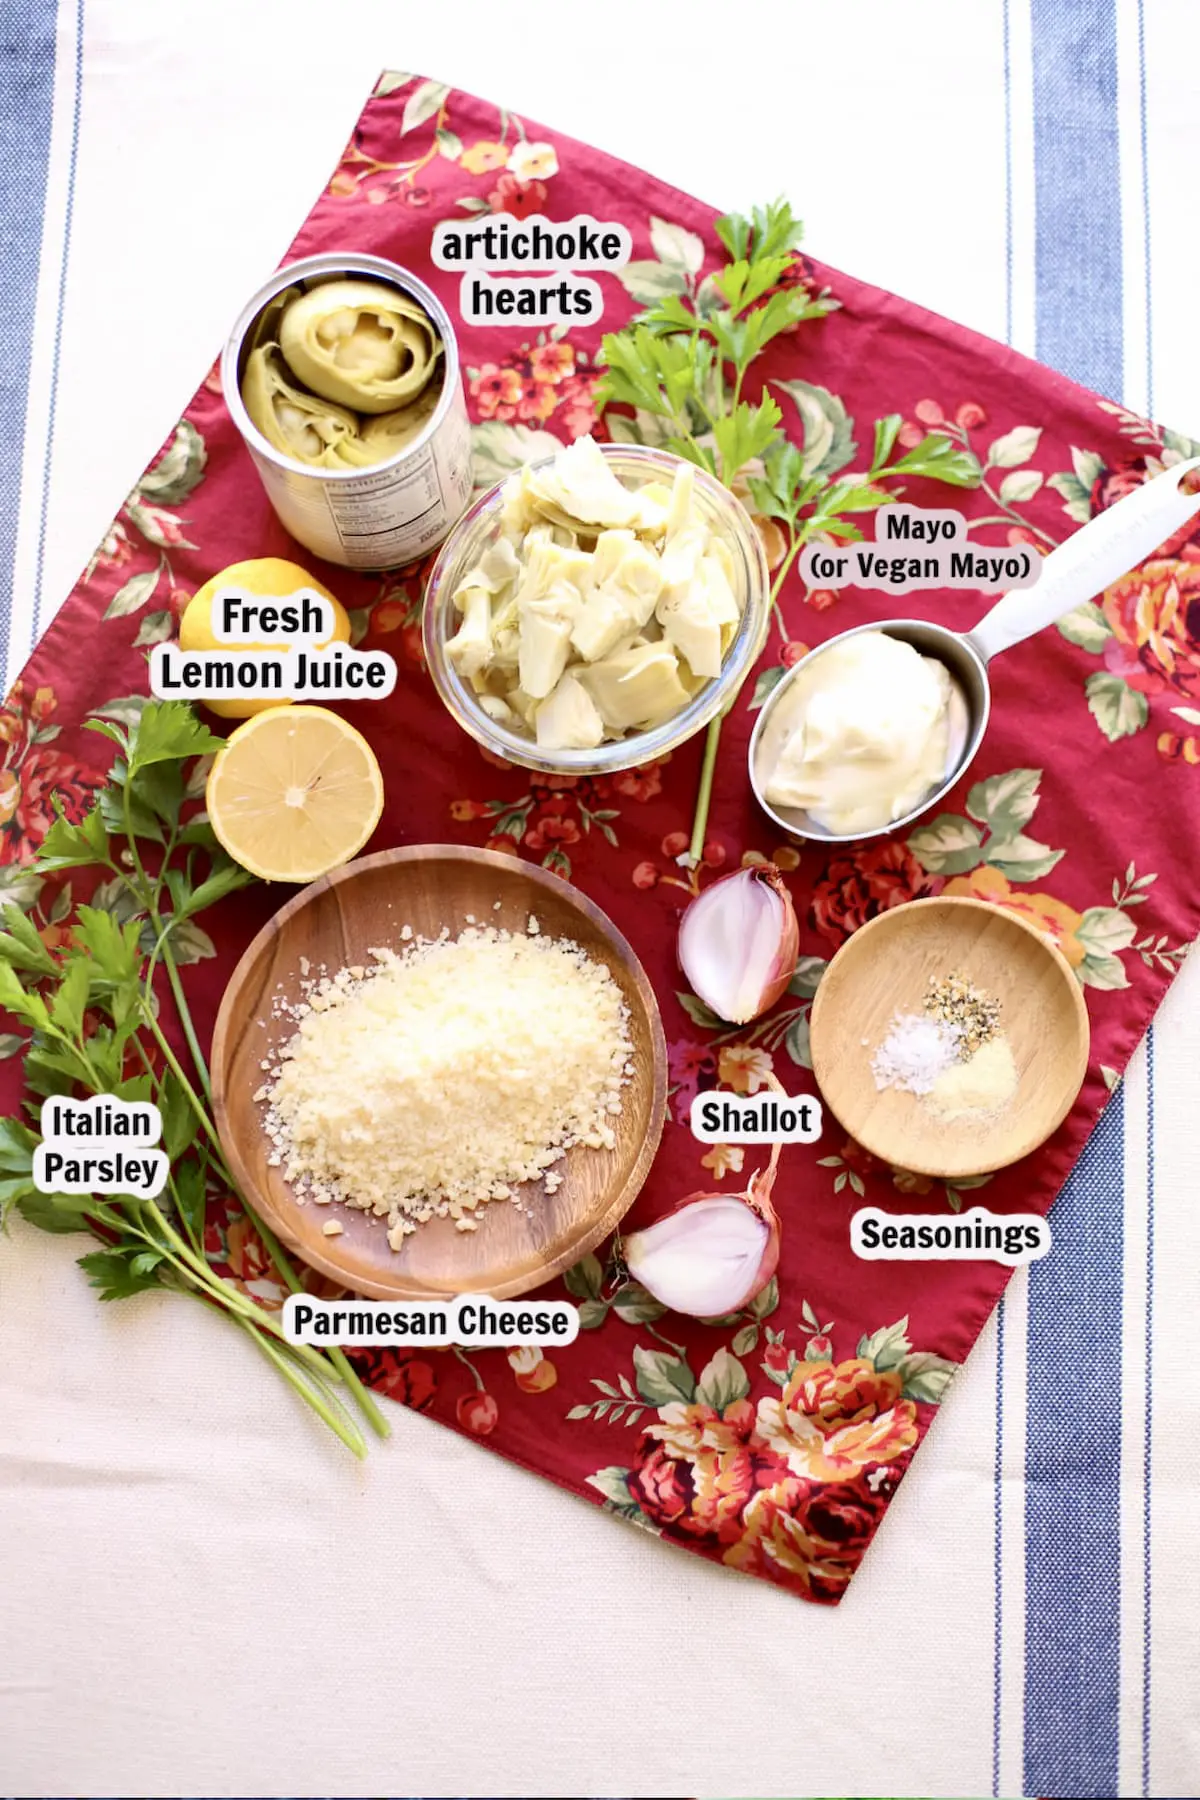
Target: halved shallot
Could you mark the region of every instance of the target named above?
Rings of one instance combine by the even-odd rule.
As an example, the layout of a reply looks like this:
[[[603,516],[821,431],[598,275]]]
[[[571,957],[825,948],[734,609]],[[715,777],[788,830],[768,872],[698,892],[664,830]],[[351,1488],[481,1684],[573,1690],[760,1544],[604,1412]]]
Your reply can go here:
[[[791,897],[777,866],[766,862],[735,870],[707,887],[691,901],[680,919],[677,959],[694,992],[718,1017],[736,1024],[746,1023],[766,1012],[782,994],[795,970],[799,944],[799,928]]]
[[[752,1176],[744,1193],[698,1193],[685,1198],[660,1220],[623,1240],[623,1254],[631,1275],[659,1301],[677,1313],[710,1319],[740,1311],[765,1287],[775,1273],[780,1253],[780,1224],[770,1198],[782,1145],[775,1143],[767,1166]]]

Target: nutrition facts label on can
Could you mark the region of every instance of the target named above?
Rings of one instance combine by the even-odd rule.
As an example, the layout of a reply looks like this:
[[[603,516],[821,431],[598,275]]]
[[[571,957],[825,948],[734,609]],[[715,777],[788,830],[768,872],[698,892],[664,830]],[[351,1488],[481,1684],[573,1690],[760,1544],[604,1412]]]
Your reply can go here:
[[[430,449],[407,465],[325,489],[330,511],[344,550],[376,565],[385,558],[418,555],[444,532],[446,508],[434,456]]]
[[[401,463],[355,479],[325,486],[325,498],[347,562],[354,566],[377,568],[414,560],[441,541],[464,507],[470,491],[469,429],[465,418],[452,411],[434,440],[423,450]]]
[[[395,568],[421,558],[444,539],[469,502],[473,482],[470,429],[461,390],[426,444],[382,467],[349,477],[286,469],[256,456],[262,478],[279,516],[300,543],[336,564],[365,571]]]

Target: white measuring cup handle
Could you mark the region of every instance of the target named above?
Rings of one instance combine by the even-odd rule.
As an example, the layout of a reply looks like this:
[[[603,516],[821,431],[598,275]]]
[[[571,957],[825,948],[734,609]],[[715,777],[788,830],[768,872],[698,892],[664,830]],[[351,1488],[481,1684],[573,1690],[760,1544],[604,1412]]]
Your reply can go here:
[[[1089,521],[1045,558],[1036,585],[1007,592],[967,636],[984,661],[1056,622],[1076,606],[1091,599],[1139,563],[1190,518],[1200,512],[1200,493],[1181,493],[1179,483],[1188,472],[1200,468],[1200,456],[1174,465]]]

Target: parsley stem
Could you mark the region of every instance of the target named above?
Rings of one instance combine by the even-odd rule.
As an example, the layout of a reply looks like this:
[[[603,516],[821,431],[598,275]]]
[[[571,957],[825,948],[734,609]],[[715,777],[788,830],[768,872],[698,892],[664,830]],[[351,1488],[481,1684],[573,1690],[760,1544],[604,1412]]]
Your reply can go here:
[[[700,863],[707,829],[713,782],[724,714],[718,714],[708,725],[688,855],[690,867],[695,867]]]
[[[133,770],[130,766],[122,783],[122,812],[131,865],[141,884],[142,892],[139,897],[145,900],[152,918],[156,918],[156,909],[150,881],[138,849],[137,836],[133,825],[131,787]]]
[[[156,908],[164,883],[167,869],[172,855],[177,845],[179,836],[179,827],[177,819],[171,830],[163,851],[158,872],[154,879],[151,891],[153,904]]]
[[[275,1317],[214,1270],[206,1258],[193,1252],[174,1229],[161,1210],[152,1200],[146,1204],[161,1238],[147,1231],[144,1226],[131,1226],[139,1236],[178,1267],[199,1291],[229,1312],[250,1321],[287,1345],[316,1374],[329,1375],[328,1368],[320,1353],[305,1345],[290,1345]]]
[[[353,1419],[335,1404],[333,1396],[312,1383],[306,1382],[281,1350],[246,1320],[238,1320],[263,1355],[272,1363],[300,1396],[359,1460],[363,1460],[367,1452],[366,1443]]]
[[[155,1209],[156,1221],[163,1235],[148,1230],[129,1213],[120,1219],[120,1228],[148,1245],[176,1270],[187,1285],[185,1291],[227,1312],[240,1322],[244,1320],[284,1341],[281,1328],[271,1316],[215,1273],[207,1263],[196,1257],[171,1229],[159,1210]],[[310,1359],[315,1373],[324,1369],[319,1356],[310,1350]]]
[[[203,1255],[203,1246],[202,1237],[195,1230],[186,1209],[181,1203],[177,1185],[173,1174],[169,1170],[167,1178],[167,1184],[174,1208],[193,1250],[199,1255]]]
[[[203,1130],[216,1150],[222,1173],[228,1174],[224,1164],[222,1147],[218,1136],[206,1109],[181,1064],[154,1013],[148,996],[143,995],[141,1006],[143,1020],[157,1043],[169,1068],[176,1077]]]
[[[122,793],[123,818],[131,861],[142,901],[157,936],[145,978],[141,1011],[145,1021],[215,1151],[214,1163],[259,1235],[274,1266],[291,1294],[301,1291],[301,1283],[281,1246],[241,1193],[228,1167],[209,1110],[212,1104],[211,1076],[195,1027],[170,942],[171,918],[164,922],[158,905],[168,861],[179,838],[176,824],[166,844],[157,877],[152,881],[141,858],[133,822],[130,780],[125,780]],[[359,1407],[378,1437],[390,1437],[390,1427],[339,1346],[328,1351],[326,1361],[308,1347],[288,1345],[301,1361],[341,1380],[354,1394]],[[160,957],[166,972],[178,1018],[207,1107],[201,1101],[154,1014],[152,989],[155,966]],[[154,1211],[162,1229],[173,1237],[182,1255],[202,1273],[207,1286],[216,1288],[222,1300],[244,1323],[245,1307],[230,1304],[229,1296],[238,1293],[212,1271],[207,1259],[192,1251],[155,1206]],[[315,1407],[357,1455],[365,1455],[365,1444],[354,1426],[356,1444],[340,1429],[325,1407]],[[256,1342],[297,1385],[277,1353],[256,1336]],[[274,1320],[264,1326],[265,1315],[256,1321],[259,1330],[268,1329],[287,1343]],[[188,1222],[176,1204],[186,1230]]]
[[[156,960],[161,956],[191,1058],[209,1107],[212,1103],[211,1074],[201,1048],[170,942],[170,920],[164,923],[156,905],[162,884],[162,869],[152,890],[134,849],[135,865],[145,887],[144,898],[149,916],[158,934],[146,973],[147,1019],[175,1077],[180,1081],[198,1119],[216,1151],[216,1165],[259,1236],[274,1267],[291,1293],[302,1292],[302,1283],[275,1236],[240,1191],[224,1159],[223,1150],[206,1108],[202,1105],[159,1025],[148,1010]],[[356,1402],[378,1437],[390,1438],[390,1426],[339,1346],[326,1351],[328,1362],[355,1396]],[[173,832],[164,854],[163,869],[175,845],[178,832]],[[126,826],[132,821],[126,794]]]
[[[102,1094],[107,1090],[95,1067],[81,1031],[74,1037],[51,1019],[41,1027],[48,1037],[56,1038],[59,1042],[84,1070],[83,1083],[95,1094]]]
[[[241,1191],[225,1161],[221,1144],[210,1117],[146,1001],[143,1005],[143,1015],[169,1066],[179,1082],[202,1128],[208,1136],[215,1151],[214,1164],[260,1236],[274,1266],[291,1293],[302,1292],[302,1285],[283,1249]],[[332,1347],[325,1354],[349,1390],[354,1394],[356,1402],[376,1434],[382,1438],[390,1437],[390,1426],[340,1347]]]
[[[211,1105],[211,1087],[207,1065],[201,1051],[169,941],[169,934],[174,915],[164,924],[158,905],[167,864],[177,842],[178,827],[173,828],[169,842],[165,845],[158,875],[153,882],[149,876],[140,854],[132,817],[131,780],[127,777],[122,786],[123,817],[131,862],[141,891],[137,896],[143,903],[156,934],[156,940],[147,975],[147,984],[152,983],[155,963],[160,951],[183,1031],[206,1097]]]
[[[694,868],[699,865],[707,832],[713,785],[723,720],[734,704],[740,692],[740,687],[731,697],[724,710],[711,721],[708,728],[688,852],[688,866]],[[804,541],[803,530],[794,533],[790,544],[773,580],[769,597],[769,608],[775,607],[783,583]]]
[[[152,897],[143,894],[149,917],[158,934],[147,964],[143,980],[147,999],[151,996],[155,971],[160,960],[166,971],[180,1024],[195,1068],[208,1103],[212,1103],[211,1080],[207,1063],[200,1046],[169,940],[172,923],[171,917],[164,922]]]
[[[208,1066],[200,1047],[173,953],[168,940],[163,946],[162,960],[166,971],[180,1021],[205,1097],[211,1106],[212,1100],[211,1081]]]
[[[391,1434],[390,1426],[340,1347],[335,1346],[324,1351],[328,1359],[336,1369],[377,1436],[386,1440]],[[293,1294],[303,1291],[301,1281],[272,1231],[240,1193],[239,1198],[276,1268]]]
[[[784,557],[773,579],[770,592],[770,602],[773,606],[777,601],[784,581],[789,572],[796,557],[807,540],[807,532],[803,523],[795,529]]]
[[[199,1230],[194,1228],[185,1209],[180,1205],[174,1174],[168,1173],[168,1183],[176,1211],[197,1253],[203,1254],[204,1203],[203,1190],[201,1194],[201,1213]],[[158,1075],[139,1034],[134,1032],[132,1041],[141,1059],[154,1091],[161,1093]]]

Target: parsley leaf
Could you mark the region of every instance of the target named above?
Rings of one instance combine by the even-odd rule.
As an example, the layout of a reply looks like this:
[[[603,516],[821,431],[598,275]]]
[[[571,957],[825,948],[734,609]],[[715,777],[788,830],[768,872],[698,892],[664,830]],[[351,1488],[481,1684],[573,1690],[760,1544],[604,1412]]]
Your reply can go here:
[[[70,868],[108,862],[108,836],[99,806],[93,807],[80,823],[74,825],[65,818],[59,802],[55,796],[56,817],[45,836],[38,852],[38,868],[45,873]]]
[[[211,874],[187,896],[182,908],[177,905],[176,916],[182,917],[198,912],[253,881],[255,877],[231,859],[224,858],[215,862]]]
[[[78,907],[73,932],[73,943],[91,959],[95,979],[106,984],[121,985],[137,981],[142,961],[139,945],[140,926],[135,919],[122,923],[112,911],[85,904]]]
[[[0,962],[0,1006],[33,1027],[45,1026],[48,1022],[48,1010],[40,995],[24,988],[10,962]]]
[[[714,435],[724,470],[739,470],[747,463],[760,457],[773,441],[781,416],[781,410],[773,397],[765,396],[755,407],[743,401],[730,413],[714,422]]]
[[[34,1150],[39,1140],[36,1134],[13,1118],[2,1118],[0,1122],[0,1171],[9,1176],[31,1176]]]
[[[92,1227],[88,1215],[96,1208],[91,1194],[42,1193],[30,1184],[27,1191],[15,1199],[15,1210],[31,1225],[50,1234],[69,1234],[89,1231]]]
[[[889,476],[902,473],[932,478],[958,487],[977,487],[983,475],[978,460],[972,452],[941,434],[935,433],[929,435],[897,461],[889,465],[886,472]]]
[[[44,943],[35,925],[18,907],[10,905],[4,907],[0,914],[5,930],[0,933],[0,957],[13,968],[41,975],[57,973],[58,964]]]
[[[88,1001],[90,986],[90,964],[85,957],[75,956],[67,961],[65,972],[50,1000],[49,1009],[50,1022],[66,1035],[73,1038],[81,1038],[83,1030],[83,1017]]]
[[[183,701],[148,702],[128,735],[128,762],[131,776],[156,763],[185,760],[219,750],[224,742],[200,721],[190,705]]]
[[[78,1265],[86,1273],[90,1285],[97,1289],[101,1300],[108,1301],[129,1297],[136,1293],[161,1285],[162,1256],[140,1251],[133,1246],[123,1246],[115,1249],[93,1252],[78,1259]]]

